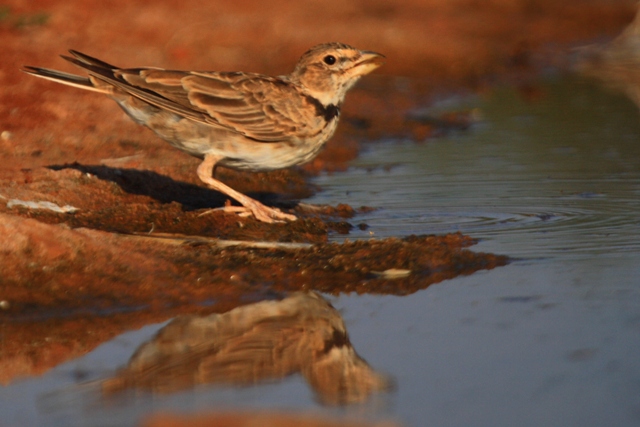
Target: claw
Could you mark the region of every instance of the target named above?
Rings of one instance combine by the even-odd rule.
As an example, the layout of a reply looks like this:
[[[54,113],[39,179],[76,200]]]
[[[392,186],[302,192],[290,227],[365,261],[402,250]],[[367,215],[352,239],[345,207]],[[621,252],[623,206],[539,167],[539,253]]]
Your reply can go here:
[[[208,210],[199,214],[200,217],[215,211],[222,211],[226,213],[232,213],[242,217],[254,216],[257,220],[268,223],[283,223],[289,221],[294,221],[298,219],[295,215],[287,214],[276,208],[270,208],[254,200],[255,205],[249,206],[226,206]]]

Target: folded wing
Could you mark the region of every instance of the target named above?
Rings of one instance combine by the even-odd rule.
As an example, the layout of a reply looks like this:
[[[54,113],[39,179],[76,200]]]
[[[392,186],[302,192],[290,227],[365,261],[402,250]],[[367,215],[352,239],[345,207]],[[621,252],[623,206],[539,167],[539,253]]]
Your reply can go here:
[[[176,71],[151,68],[119,69],[101,61],[75,51],[70,51],[74,57],[64,57],[76,65],[87,70],[95,85],[108,84],[121,91],[157,107],[167,110],[191,120],[232,130],[254,140],[266,142],[288,141],[293,133],[300,138],[310,137],[319,133],[326,124],[322,116],[316,113],[313,103],[293,85],[283,79],[256,74],[242,73],[198,72]]]

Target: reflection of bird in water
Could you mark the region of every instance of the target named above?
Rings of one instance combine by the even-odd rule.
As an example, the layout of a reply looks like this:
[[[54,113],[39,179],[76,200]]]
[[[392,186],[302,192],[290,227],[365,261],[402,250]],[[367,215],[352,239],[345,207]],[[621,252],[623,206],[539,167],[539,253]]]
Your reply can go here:
[[[313,387],[322,402],[330,404],[341,404],[364,401],[371,393],[387,389],[390,384],[387,379],[373,370],[355,351],[351,345],[342,319],[339,314],[329,303],[316,293],[298,292],[281,301],[265,301],[237,308],[223,314],[215,314],[203,317],[193,316],[178,317],[159,332],[154,339],[142,345],[132,357],[127,367],[103,383],[103,389],[107,394],[131,387],[161,393],[172,392],[189,388],[199,384],[216,384],[249,385],[268,380],[276,380],[297,372],[301,373]]]

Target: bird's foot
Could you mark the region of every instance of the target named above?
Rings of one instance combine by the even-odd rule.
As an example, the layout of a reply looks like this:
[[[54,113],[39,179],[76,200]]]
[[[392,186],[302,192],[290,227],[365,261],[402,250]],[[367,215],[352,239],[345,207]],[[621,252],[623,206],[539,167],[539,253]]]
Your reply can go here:
[[[287,214],[276,208],[270,208],[254,200],[253,200],[245,206],[238,206],[226,205],[226,206],[205,211],[198,216],[202,216],[215,211],[222,211],[228,213],[234,213],[241,217],[248,217],[252,215],[259,221],[269,223],[282,223],[288,221],[294,221],[298,218],[295,215]]]

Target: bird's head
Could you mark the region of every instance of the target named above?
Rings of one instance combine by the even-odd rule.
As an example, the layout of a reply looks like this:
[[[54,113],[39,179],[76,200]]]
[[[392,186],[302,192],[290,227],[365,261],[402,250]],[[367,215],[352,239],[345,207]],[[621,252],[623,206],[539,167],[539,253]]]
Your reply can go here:
[[[369,73],[383,64],[384,56],[375,52],[359,50],[348,45],[340,43],[326,43],[314,47],[303,54],[289,78],[292,82],[302,86],[307,94],[317,99],[324,105],[340,105],[344,99],[347,91],[357,82],[360,77]]]

